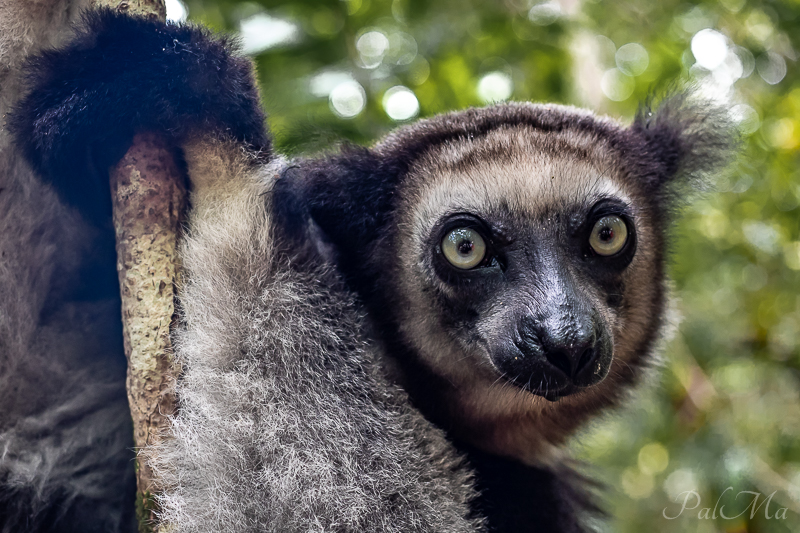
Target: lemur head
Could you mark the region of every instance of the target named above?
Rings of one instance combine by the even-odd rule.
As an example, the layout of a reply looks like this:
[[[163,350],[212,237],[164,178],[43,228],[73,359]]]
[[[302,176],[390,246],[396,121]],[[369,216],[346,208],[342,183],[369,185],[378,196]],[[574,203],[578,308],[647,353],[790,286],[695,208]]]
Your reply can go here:
[[[400,129],[371,149],[346,152],[338,158],[312,163],[306,175],[311,216],[333,242],[340,263],[376,320],[376,330],[404,369],[406,385],[421,408],[456,436],[490,451],[533,461],[550,445],[558,443],[590,415],[615,402],[640,375],[659,338],[665,319],[665,243],[676,185],[717,167],[731,137],[723,116],[714,109],[691,104],[690,96],[676,96],[664,102],[658,114],[644,109],[630,128],[570,107],[509,104],[445,115]]]

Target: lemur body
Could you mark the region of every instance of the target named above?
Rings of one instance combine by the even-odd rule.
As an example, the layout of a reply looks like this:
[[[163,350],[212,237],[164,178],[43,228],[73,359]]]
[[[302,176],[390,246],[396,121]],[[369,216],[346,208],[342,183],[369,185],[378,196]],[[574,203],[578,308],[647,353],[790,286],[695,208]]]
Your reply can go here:
[[[192,188],[192,211],[181,259],[186,268],[176,352],[185,370],[177,389],[181,405],[168,444],[147,453],[163,482],[162,519],[177,531],[583,531],[581,513],[592,508],[581,484],[555,450],[587,418],[616,403],[641,375],[663,328],[665,300],[664,249],[675,187],[716,168],[730,143],[724,115],[681,94],[664,101],[656,115],[646,108],[629,128],[576,109],[553,105],[507,104],[443,115],[399,129],[371,148],[350,147],[326,157],[287,161],[272,152],[248,62],[206,31],[127,18],[106,11],[92,14],[69,46],[41,55],[34,65],[33,90],[12,117],[18,142],[39,173],[96,224],[107,207],[97,205],[96,174],[120,157],[137,131],[162,133],[183,155]]]
[[[58,197],[55,190],[40,179],[13,143],[7,126],[8,114],[26,93],[24,61],[44,49],[64,46],[88,1],[0,1],[0,532],[55,531],[64,523],[84,523],[84,532],[133,531],[133,436],[125,389],[125,359],[122,346],[118,288],[116,282],[113,233],[90,225]]]

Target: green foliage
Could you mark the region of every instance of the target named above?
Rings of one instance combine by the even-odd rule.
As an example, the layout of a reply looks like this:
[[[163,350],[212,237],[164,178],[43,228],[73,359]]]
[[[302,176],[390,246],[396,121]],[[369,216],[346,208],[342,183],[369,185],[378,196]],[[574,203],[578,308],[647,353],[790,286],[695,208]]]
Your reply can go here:
[[[248,2],[189,0],[190,18],[221,30],[236,30],[263,13],[295,25],[294,37],[255,56],[278,148],[290,152],[327,150],[344,140],[370,142],[399,124],[386,113],[395,103],[404,114],[414,107],[410,98],[387,101],[397,85],[413,91],[422,117],[507,96],[517,100],[550,101],[590,107],[615,116],[630,117],[646,95],[680,79],[717,80],[715,94],[724,97],[728,90],[746,142],[737,166],[716,181],[711,192],[688,209],[677,228],[672,269],[677,312],[684,317],[673,339],[666,344],[663,367],[654,384],[636,397],[635,406],[608,417],[574,439],[577,455],[598,466],[595,473],[609,485],[607,504],[615,519],[605,528],[621,532],[800,532],[800,177],[800,75],[796,67],[800,38],[800,4],[799,0],[621,1],[564,0],[560,2],[459,0],[309,0]],[[333,110],[331,90],[343,83],[366,101],[354,118],[342,118]],[[728,51],[724,65],[711,72],[701,67],[714,62],[714,56],[700,58],[722,42]],[[674,520],[687,491],[696,491],[702,502]],[[751,519],[751,494],[735,495],[744,490],[762,493]],[[713,32],[703,48],[699,32],[711,28]],[[767,520],[763,502],[774,491]],[[785,518],[775,516],[779,508],[788,508]]]

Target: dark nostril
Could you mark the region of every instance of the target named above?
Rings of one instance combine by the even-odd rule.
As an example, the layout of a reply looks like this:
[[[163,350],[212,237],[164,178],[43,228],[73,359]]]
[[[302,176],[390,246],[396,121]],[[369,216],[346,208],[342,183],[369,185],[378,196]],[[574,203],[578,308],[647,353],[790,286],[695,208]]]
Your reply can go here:
[[[574,356],[562,350],[553,350],[546,353],[546,357],[550,364],[562,371],[567,376],[573,378],[577,376],[595,360],[596,352],[593,347],[588,347],[582,351],[580,357],[573,359]],[[572,364],[574,360],[577,364]]]
[[[579,374],[589,365],[590,365],[595,358],[595,350],[592,348],[587,348],[582,354],[579,360],[575,371],[575,375]]]
[[[573,377],[572,366],[569,356],[565,353],[558,350],[547,352],[546,356],[547,360],[554,366],[563,372],[567,377]]]

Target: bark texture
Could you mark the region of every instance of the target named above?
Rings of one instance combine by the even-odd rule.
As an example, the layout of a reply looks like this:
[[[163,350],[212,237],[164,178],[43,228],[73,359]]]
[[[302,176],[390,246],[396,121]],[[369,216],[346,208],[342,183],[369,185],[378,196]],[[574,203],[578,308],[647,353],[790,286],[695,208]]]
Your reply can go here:
[[[114,203],[114,224],[117,241],[117,266],[121,291],[124,340],[128,364],[127,389],[134,424],[135,444],[140,448],[157,442],[168,423],[167,416],[175,411],[174,381],[178,370],[173,363],[170,332],[175,312],[174,301],[177,276],[177,245],[181,216],[185,208],[186,192],[180,170],[174,160],[173,152],[154,134],[140,134],[135,137],[132,147],[111,173],[111,186]],[[152,471],[146,463],[139,463],[137,471],[138,492],[145,494],[152,492],[155,487]]]
[[[94,5],[98,7],[105,6],[118,10],[120,12],[136,15],[143,15],[155,18],[161,21],[166,21],[166,5],[164,0],[95,0]]]
[[[122,314],[125,352],[128,360],[127,390],[134,427],[134,436],[137,449],[157,443],[168,428],[168,415],[173,414],[177,404],[173,386],[179,370],[174,362],[170,334],[175,317],[175,290],[178,273],[177,247],[182,215],[187,204],[187,193],[182,174],[175,161],[174,153],[166,143],[153,134],[140,134],[135,137],[131,148],[110,174],[113,203],[113,218],[116,235],[117,267],[122,299]],[[140,532],[152,531],[155,510],[152,495],[157,489],[158,483],[147,463],[139,459],[137,466],[137,514]],[[164,0],[95,0],[94,6],[106,6],[131,15],[143,15],[163,21],[167,18]]]

